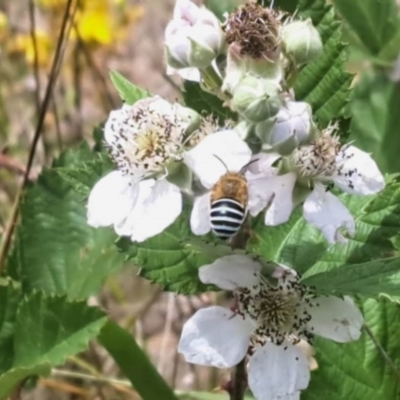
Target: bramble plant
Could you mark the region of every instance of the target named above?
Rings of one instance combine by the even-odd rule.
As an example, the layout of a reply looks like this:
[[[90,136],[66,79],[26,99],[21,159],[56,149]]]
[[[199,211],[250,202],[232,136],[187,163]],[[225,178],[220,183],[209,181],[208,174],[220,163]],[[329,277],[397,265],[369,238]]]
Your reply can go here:
[[[400,340],[397,332],[400,325],[400,238],[400,157],[400,102],[397,59],[400,53],[400,18],[395,0],[335,0],[329,5],[323,0],[251,2],[222,10],[218,0],[201,7],[189,0],[176,0],[173,17],[165,29],[165,56],[167,72],[184,78],[183,104],[169,102],[132,84],[115,70],[109,75],[124,104],[110,112],[107,122],[95,131],[97,144],[93,149],[86,143],[64,152],[49,168],[44,169],[37,182],[26,187],[12,247],[3,245],[0,253],[5,263],[0,289],[0,398],[5,398],[29,377],[45,375],[98,338],[144,400],[182,399],[162,379],[130,334],[109,319],[102,310],[87,305],[88,297],[98,292],[104,280],[121,269],[127,259],[140,268],[140,275],[168,291],[188,295],[219,290],[229,291],[233,298],[230,309],[216,305],[198,310],[184,325],[178,349],[188,363],[234,369],[223,396],[207,392],[202,399],[263,400],[327,399],[394,400],[400,395]],[[310,372],[309,347],[314,347],[318,368]],[[348,57],[360,67],[356,76],[346,71]],[[194,392],[187,399],[200,399]]]

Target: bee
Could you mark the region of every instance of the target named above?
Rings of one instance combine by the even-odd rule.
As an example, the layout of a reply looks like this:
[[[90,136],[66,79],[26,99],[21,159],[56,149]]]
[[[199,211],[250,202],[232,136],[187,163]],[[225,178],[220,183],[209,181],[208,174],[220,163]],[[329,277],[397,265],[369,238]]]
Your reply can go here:
[[[221,160],[227,171],[214,186],[211,190],[210,203],[210,215],[211,229],[216,236],[222,239],[228,239],[237,233],[243,224],[247,216],[248,192],[248,184],[244,172],[247,166],[257,160],[253,160],[242,168],[241,172],[230,172]]]

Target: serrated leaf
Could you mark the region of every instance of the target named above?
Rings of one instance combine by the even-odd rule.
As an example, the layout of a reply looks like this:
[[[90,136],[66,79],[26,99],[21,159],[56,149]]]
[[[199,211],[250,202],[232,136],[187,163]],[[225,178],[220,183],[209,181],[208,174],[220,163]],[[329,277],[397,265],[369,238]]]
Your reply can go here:
[[[347,295],[363,295],[367,297],[377,297],[380,295],[394,296],[395,297],[400,295],[400,257],[395,258],[384,259],[357,264],[344,265],[338,268],[326,271],[320,274],[313,274],[312,270],[308,273],[312,275],[308,278],[307,272],[303,278],[303,284],[318,287],[319,293]]]
[[[341,344],[320,338],[315,340],[316,356],[319,368],[312,372],[310,386],[302,394],[302,400],[336,400],[340,399],[363,400],[367,399],[380,400],[391,400],[398,399],[400,395],[400,382],[398,378],[368,335],[364,332],[359,340],[351,343]],[[373,333],[375,338],[394,363],[398,370],[400,366],[400,342],[397,337],[400,327],[400,307],[386,300],[377,301],[369,299],[362,304],[362,311],[366,319],[367,324]]]
[[[66,294],[73,299],[80,299],[85,298],[99,290],[103,281],[106,277],[122,268],[124,264],[123,257],[117,250],[114,244],[116,236],[112,229],[95,229],[88,226],[86,216],[86,202],[83,195],[61,178],[58,173],[58,168],[69,168],[72,164],[64,164],[68,156],[64,156],[55,163],[57,169],[45,169],[40,176],[37,183],[28,188],[21,206],[21,222],[17,229],[16,246],[15,250],[17,253],[13,260],[18,263],[17,269],[25,291],[30,291],[38,289],[50,294]],[[90,152],[90,158],[86,153],[80,163],[75,159],[71,167],[79,169],[79,165],[84,166],[86,162],[93,162],[99,157]],[[94,179],[91,175],[88,179]]]
[[[10,368],[12,364],[14,355],[13,346],[17,308],[21,299],[22,294],[20,289],[14,282],[10,282],[7,284],[1,284],[0,287],[0,375]]]
[[[400,107],[400,88],[399,83],[393,82],[384,74],[380,72],[365,72],[356,86],[351,103],[351,109],[353,116],[350,128],[351,130],[350,140],[354,140],[356,145],[365,151],[370,152],[377,163],[382,172],[389,173],[400,172],[400,160],[398,148],[400,150],[400,115],[399,111]]]
[[[318,59],[301,69],[295,82],[294,88],[297,100],[303,100],[311,104],[314,114],[318,119],[322,127],[325,126],[333,119],[337,119],[344,115],[344,109],[348,101],[350,84],[353,78],[351,74],[345,72],[344,65],[347,59],[345,51],[346,47],[341,41],[341,24],[337,19],[331,6],[326,5],[325,0],[299,0],[299,18],[305,19],[310,17],[318,30],[324,43],[324,47],[323,52]]]
[[[50,368],[64,363],[68,357],[86,349],[89,341],[97,336],[107,320],[103,313],[97,309],[88,307],[85,302],[69,303],[65,297],[55,297],[47,298],[37,292],[24,300],[19,308],[15,324],[14,348],[14,355],[12,364],[9,370],[0,376],[0,399],[6,397],[19,382],[29,376],[48,373]]]
[[[198,83],[189,81],[185,81],[184,86],[184,93],[183,91],[184,101],[186,106],[191,108],[196,111],[201,115],[213,115],[218,118],[219,123],[222,125],[226,119],[236,120],[238,116],[228,108],[223,106],[223,102],[218,97],[211,94],[207,92],[203,91]]]
[[[141,396],[142,399],[147,400],[157,399],[168,400],[177,400],[172,390],[166,383],[149,360],[143,351],[138,345],[131,334],[116,324],[109,321],[102,330],[99,339],[101,343],[107,350]]]
[[[141,268],[140,275],[153,282],[163,285],[164,289],[167,290],[187,294],[192,294],[206,291],[208,287],[201,283],[198,277],[198,268],[213,261],[212,255],[206,254],[194,246],[188,246],[187,241],[192,235],[189,224],[189,211],[187,206],[178,219],[162,233],[141,243],[132,243],[129,238],[121,238],[118,243],[118,247],[125,253],[127,253],[129,259]]]
[[[129,105],[133,105],[136,101],[151,96],[148,92],[136,86],[119,73],[116,71],[110,71],[110,77],[112,82],[114,86],[118,92],[121,99]]]
[[[354,238],[350,238],[347,244],[337,244],[329,247],[320,233],[314,228],[305,222],[301,215],[301,210],[297,210],[286,224],[273,228],[265,227],[262,217],[256,220],[253,229],[255,233],[255,238],[249,242],[248,250],[260,255],[265,259],[286,264],[305,274],[305,283],[314,282],[318,289],[330,293],[332,289],[337,294],[348,294],[349,287],[331,286],[329,280],[335,269],[339,269],[337,273],[342,273],[344,278],[346,271],[352,275],[347,278],[353,282],[353,290],[374,297],[390,289],[391,294],[396,291],[395,284],[400,294],[400,287],[394,265],[386,266],[387,270],[377,268],[365,282],[367,287],[362,288],[360,283],[354,282],[356,269],[358,264],[366,263],[372,260],[396,256],[397,252],[393,244],[393,240],[400,230],[400,185],[396,183],[391,183],[377,196],[360,197],[341,194],[340,199],[349,209],[356,221],[356,234]],[[311,276],[320,274],[317,281],[310,281]],[[367,269],[363,272],[368,275]]]
[[[384,56],[384,60],[389,60],[394,56],[395,58],[400,50],[400,20],[398,14],[398,6],[395,0],[353,0],[350,2],[346,0],[334,0],[334,5],[348,25],[351,32],[350,37],[354,45],[363,50],[366,55],[375,57]]]

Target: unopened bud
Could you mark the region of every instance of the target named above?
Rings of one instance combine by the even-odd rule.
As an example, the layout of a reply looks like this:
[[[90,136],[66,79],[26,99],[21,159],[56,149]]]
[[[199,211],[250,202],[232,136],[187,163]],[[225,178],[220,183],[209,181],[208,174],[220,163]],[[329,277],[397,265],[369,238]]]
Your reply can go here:
[[[279,86],[274,82],[267,79],[262,79],[251,75],[247,75],[234,90],[233,97],[231,103],[232,110],[236,111],[249,121],[257,123],[265,120],[274,116],[278,113],[281,102],[279,94]]]
[[[294,61],[296,65],[300,65],[308,63],[319,57],[323,49],[323,44],[318,30],[314,27],[310,18],[304,21],[296,21],[289,23],[282,28],[282,37],[285,53]]]
[[[276,117],[261,123],[256,126],[256,132],[258,137],[266,144],[270,146],[277,152],[282,155],[290,155],[299,145],[309,143],[313,140],[316,132],[316,128],[313,122],[311,108],[308,103],[303,102],[287,101],[280,109]]]
[[[165,44],[167,60],[168,65],[175,69],[180,69],[194,67],[201,69],[208,67],[224,47],[224,36],[217,17],[210,11],[203,7],[198,7],[189,0],[178,0],[175,7],[174,14],[174,18],[167,26],[165,33]]]

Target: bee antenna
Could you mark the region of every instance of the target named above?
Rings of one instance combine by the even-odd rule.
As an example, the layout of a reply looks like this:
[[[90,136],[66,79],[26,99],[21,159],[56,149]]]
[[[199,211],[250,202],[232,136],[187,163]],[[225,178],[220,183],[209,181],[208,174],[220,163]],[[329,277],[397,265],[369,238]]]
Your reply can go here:
[[[229,171],[226,164],[225,164],[221,158],[214,154],[213,153],[214,157],[215,157],[221,162],[226,169],[227,172],[229,172]]]
[[[247,167],[256,162],[260,160],[258,159],[254,159],[252,160],[242,167],[241,172],[242,174],[246,169]]]

